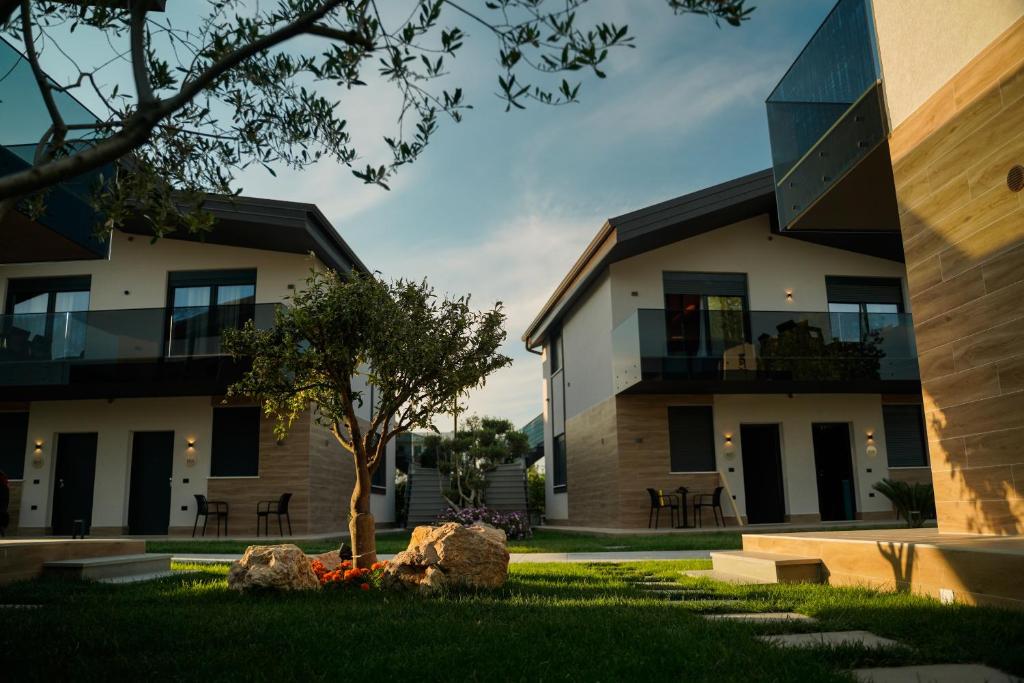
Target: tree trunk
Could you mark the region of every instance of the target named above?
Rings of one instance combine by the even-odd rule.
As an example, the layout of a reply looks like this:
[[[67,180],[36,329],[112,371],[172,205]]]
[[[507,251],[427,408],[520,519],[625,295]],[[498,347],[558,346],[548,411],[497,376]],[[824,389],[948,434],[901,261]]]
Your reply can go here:
[[[375,539],[375,521],[371,511],[371,476],[365,462],[361,462],[356,458],[356,480],[350,503],[350,518],[349,525],[350,537],[353,549],[353,565],[358,568],[368,568],[377,561]]]

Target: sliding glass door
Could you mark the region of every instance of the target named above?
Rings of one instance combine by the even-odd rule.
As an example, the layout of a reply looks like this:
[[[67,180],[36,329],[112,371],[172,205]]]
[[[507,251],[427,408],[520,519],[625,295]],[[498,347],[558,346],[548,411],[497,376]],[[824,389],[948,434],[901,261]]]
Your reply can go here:
[[[13,279],[9,282],[2,345],[6,355],[23,359],[42,360],[57,360],[81,357],[85,352],[86,319],[90,298],[90,277]]]
[[[168,356],[216,355],[220,353],[220,338],[222,329],[236,329],[255,316],[255,270],[233,271],[172,273],[170,279],[170,314]]]

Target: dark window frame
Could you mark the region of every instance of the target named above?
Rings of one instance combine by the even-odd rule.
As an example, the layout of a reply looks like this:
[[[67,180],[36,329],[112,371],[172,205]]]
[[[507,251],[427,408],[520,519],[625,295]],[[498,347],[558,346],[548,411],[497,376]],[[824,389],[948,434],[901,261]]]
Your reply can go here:
[[[924,415],[922,406],[918,404],[883,404],[882,408],[885,431],[887,464],[890,469],[913,468],[925,468],[930,467],[930,456],[928,448],[928,441]],[[908,464],[904,462],[893,464],[894,449],[892,442],[893,435],[891,417],[895,413],[900,413],[904,415],[911,414],[915,415],[920,448],[920,454],[923,461],[919,464]]]
[[[552,480],[553,493],[563,493],[567,491],[567,460],[566,437],[565,432],[553,437]],[[561,468],[559,465],[559,460],[561,460]]]
[[[167,277],[164,339],[163,350],[165,356],[169,358],[186,358],[196,355],[192,350],[187,353],[171,353],[173,342],[172,335],[174,323],[173,319],[176,308],[174,301],[175,290],[181,288],[210,287],[210,299],[208,304],[210,324],[219,327],[220,323],[218,314],[217,289],[222,286],[252,285],[253,290],[252,316],[255,316],[257,277],[257,268],[237,268],[233,269],[199,270],[187,271],[169,271]]]
[[[550,354],[550,376],[553,376],[564,369],[564,342],[561,330],[556,330],[550,335],[551,341],[549,344]]]
[[[24,479],[25,473],[25,461],[27,456],[29,411],[1,411],[0,416],[0,470],[4,472],[10,481],[20,481]],[[17,444],[20,439],[20,448]]]
[[[710,308],[709,297],[740,299],[740,308],[736,316],[743,329],[740,336],[745,343],[752,342],[749,297],[749,274],[744,272],[662,271],[662,294],[665,318],[665,329],[666,345],[670,355],[706,357],[719,357],[714,347],[717,341],[712,333],[713,325],[713,312]],[[699,301],[697,315],[692,318],[699,327],[696,338],[688,339],[684,333],[684,322],[679,316],[686,317],[684,309],[670,306],[670,298],[685,297],[696,297]],[[723,311],[719,311],[720,323],[728,320]],[[704,345],[700,348],[700,341],[703,336]]]
[[[713,407],[709,405],[678,405],[668,407],[666,413],[669,436],[669,474],[709,473],[717,471],[717,455],[716,451]],[[681,435],[674,436],[675,432],[673,414],[682,414],[684,413],[706,415],[706,443],[707,451],[703,453],[687,453],[686,449],[696,447],[696,443],[691,436],[683,441],[677,441]],[[696,468],[691,465],[700,459],[706,459],[705,467]],[[677,461],[682,468],[677,470]]]
[[[252,406],[219,406],[213,408],[210,453],[210,478],[260,478],[260,436],[262,416],[258,407]],[[239,432],[234,432],[226,435],[218,430],[218,416],[228,415],[226,411],[234,411],[238,413],[246,410],[249,419],[255,418],[255,434],[248,434],[242,436],[253,440],[254,452],[245,455],[252,460],[245,469],[235,467],[240,459],[237,453],[222,450],[220,467],[218,469],[218,447],[229,448],[218,442],[218,436],[229,436],[231,445],[237,445],[239,441]],[[231,458],[228,462],[224,462],[224,458]],[[238,414],[231,417],[237,418]]]

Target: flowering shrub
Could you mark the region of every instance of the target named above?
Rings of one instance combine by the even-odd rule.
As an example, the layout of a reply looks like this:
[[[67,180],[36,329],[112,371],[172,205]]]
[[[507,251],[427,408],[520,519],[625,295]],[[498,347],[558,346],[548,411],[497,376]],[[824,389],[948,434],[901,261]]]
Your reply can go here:
[[[476,522],[483,522],[503,530],[510,541],[530,538],[532,534],[528,516],[521,512],[504,513],[484,507],[468,507],[461,510],[450,509],[438,516],[437,523],[457,522],[468,526]]]
[[[335,569],[330,569],[319,560],[312,560],[311,567],[321,586],[325,588],[356,588],[365,591],[380,587],[382,575],[387,563],[382,561],[374,563],[370,568],[353,568],[351,559],[341,562]]]

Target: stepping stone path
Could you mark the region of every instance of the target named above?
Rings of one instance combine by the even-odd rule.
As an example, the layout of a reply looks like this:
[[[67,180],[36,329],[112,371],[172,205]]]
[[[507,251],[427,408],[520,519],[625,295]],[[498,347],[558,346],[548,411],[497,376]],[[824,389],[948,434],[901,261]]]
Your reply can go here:
[[[830,646],[861,645],[870,648],[896,647],[900,644],[896,641],[881,637],[867,631],[855,630],[851,631],[844,631],[758,636],[758,639],[779,647],[807,647]]]
[[[855,678],[865,683],[1019,683],[1020,679],[993,668],[976,664],[946,664],[942,665],[933,665],[862,669],[851,671]]]
[[[710,614],[702,615],[707,619],[711,620],[732,621],[751,622],[755,623],[768,622],[778,622],[795,621],[809,623],[817,623],[817,620],[809,616],[793,612],[770,612],[758,613],[742,613]]]

